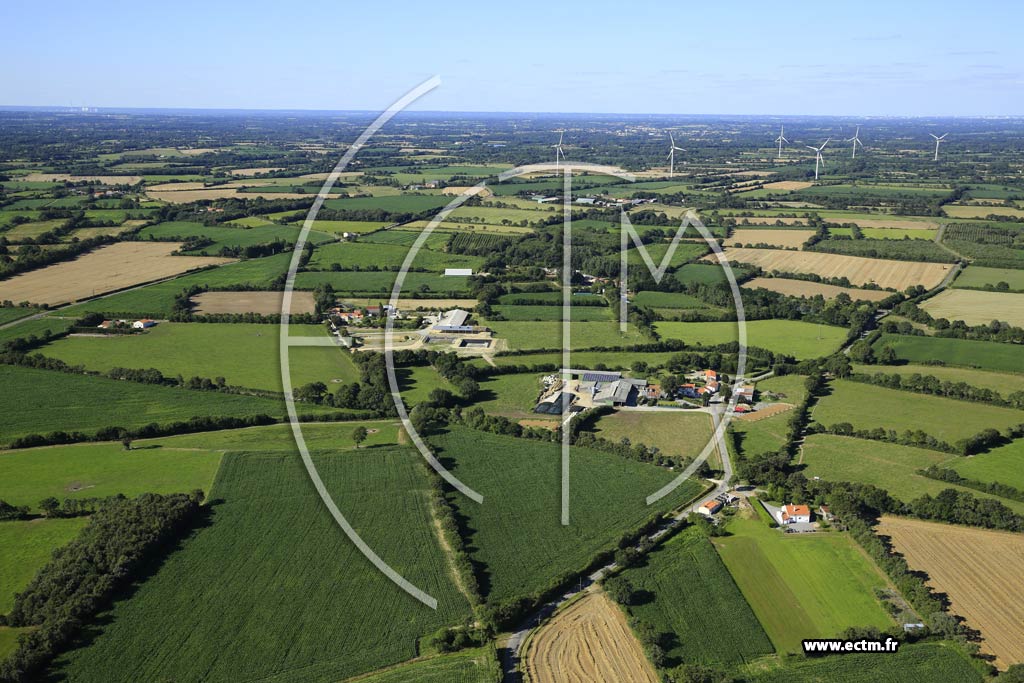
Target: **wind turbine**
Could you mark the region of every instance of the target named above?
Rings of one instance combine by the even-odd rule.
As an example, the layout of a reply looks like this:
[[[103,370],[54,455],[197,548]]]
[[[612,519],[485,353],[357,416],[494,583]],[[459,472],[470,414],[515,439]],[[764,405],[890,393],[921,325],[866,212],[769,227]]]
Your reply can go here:
[[[946,133],[941,136],[937,136],[933,134],[929,134],[936,140],[935,148],[934,161],[938,161],[938,157],[939,149],[940,144],[949,133]]]
[[[819,174],[819,165],[823,167],[824,165],[822,151],[829,142],[831,138],[829,137],[820,147],[806,146],[809,149],[816,152],[815,180],[818,180]]]
[[[564,131],[561,131],[558,144],[553,146],[555,150],[556,154],[555,162],[556,174],[558,170],[559,155],[564,162],[565,156],[562,146]]]
[[[776,138],[775,142],[778,143],[778,159],[782,159],[782,151],[783,143],[788,143],[789,141],[784,136],[784,125],[780,125],[780,134],[778,138]]]
[[[670,161],[670,179],[674,174],[674,152],[678,150],[679,151],[686,151],[685,149],[680,147],[676,146],[672,132],[669,133],[670,139],[670,153],[668,157]]]
[[[859,139],[859,125],[856,129],[855,135],[851,138],[844,140],[853,143],[852,148],[852,158],[855,159],[857,146],[859,144],[863,148],[863,143]]]

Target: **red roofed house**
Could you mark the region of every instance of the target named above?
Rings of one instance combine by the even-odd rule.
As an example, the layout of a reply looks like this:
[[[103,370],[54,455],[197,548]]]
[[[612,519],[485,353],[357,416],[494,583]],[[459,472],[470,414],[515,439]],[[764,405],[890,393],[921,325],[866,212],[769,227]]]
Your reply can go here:
[[[705,382],[717,381],[717,372],[713,370],[708,369],[704,371]]]
[[[698,513],[709,516],[719,511],[722,507],[722,503],[718,500],[712,499],[702,504],[697,510]]]
[[[811,512],[809,506],[805,505],[801,505],[787,504],[780,509],[777,514],[777,519],[781,525],[800,523],[810,523],[811,519]]]

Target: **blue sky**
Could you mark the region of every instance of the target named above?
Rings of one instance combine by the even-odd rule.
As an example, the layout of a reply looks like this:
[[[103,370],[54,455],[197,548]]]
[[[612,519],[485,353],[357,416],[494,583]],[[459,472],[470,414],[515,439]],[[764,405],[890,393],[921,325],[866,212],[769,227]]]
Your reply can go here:
[[[416,108],[433,110],[785,115],[1024,115],[1024,41],[1019,36],[1024,6],[1016,1],[934,2],[679,2],[530,1],[462,3],[449,0],[352,3],[344,0],[177,0],[173,3],[52,0],[46,3],[3,0],[0,9],[8,65],[0,79],[0,105],[380,110],[417,82],[439,73],[444,85],[420,101]]]

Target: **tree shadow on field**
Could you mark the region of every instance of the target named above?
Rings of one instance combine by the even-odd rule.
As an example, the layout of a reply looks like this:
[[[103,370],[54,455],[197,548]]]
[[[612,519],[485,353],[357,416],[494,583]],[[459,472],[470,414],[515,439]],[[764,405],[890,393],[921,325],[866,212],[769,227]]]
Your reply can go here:
[[[47,683],[66,683],[71,680],[61,668],[67,663],[67,654],[91,646],[116,620],[114,612],[118,603],[132,599],[144,583],[154,577],[171,557],[202,532],[214,524],[217,512],[216,508],[225,503],[224,499],[213,499],[203,505],[188,532],[164,545],[150,560],[139,567],[133,574],[130,582],[117,589],[108,601],[104,602],[100,611],[85,624],[66,647],[61,650],[46,669],[45,674],[38,679]]]
[[[476,579],[481,597],[486,600],[490,593],[492,585],[492,575],[487,565],[477,559],[477,554],[480,549],[474,542],[474,538],[478,529],[471,526],[469,517],[463,513],[464,505],[477,505],[468,499],[448,484],[444,482],[444,490],[448,503],[452,510],[459,536],[462,540],[463,547],[469,558],[473,573]],[[431,443],[431,447],[436,457],[443,467],[457,477],[458,463],[454,458],[444,455],[444,449]]]

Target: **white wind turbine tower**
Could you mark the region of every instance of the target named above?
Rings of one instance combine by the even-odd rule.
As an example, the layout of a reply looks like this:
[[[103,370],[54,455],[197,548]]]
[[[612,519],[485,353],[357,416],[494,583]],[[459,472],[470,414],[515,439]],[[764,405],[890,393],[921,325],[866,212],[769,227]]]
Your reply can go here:
[[[562,146],[564,131],[559,134],[560,135],[558,144],[553,146],[556,153],[555,157],[555,161],[556,173],[557,173],[559,161],[559,156],[564,162],[565,156]]]
[[[823,167],[824,165],[822,151],[829,142],[830,140],[830,136],[820,147],[806,146],[816,153],[815,180],[818,180],[819,174],[819,165]]]
[[[935,139],[935,148],[934,161],[938,161],[939,146],[944,139],[948,134],[947,132],[941,136],[937,136],[933,134],[929,134]]]
[[[676,146],[672,132],[669,133],[670,139],[670,153],[668,157],[670,161],[670,179],[674,174],[674,151],[686,151],[685,149],[680,147]]]
[[[780,135],[776,138],[775,142],[778,143],[778,159],[782,159],[782,153],[783,143],[788,143],[789,141],[784,136],[784,125],[780,125]]]
[[[855,135],[851,138],[844,140],[848,142],[852,142],[852,159],[853,157],[855,160],[857,147],[858,143],[863,149],[863,143],[859,139],[859,125],[856,129]]]

